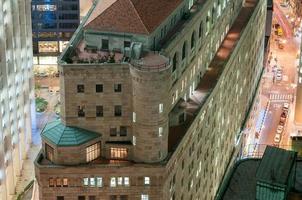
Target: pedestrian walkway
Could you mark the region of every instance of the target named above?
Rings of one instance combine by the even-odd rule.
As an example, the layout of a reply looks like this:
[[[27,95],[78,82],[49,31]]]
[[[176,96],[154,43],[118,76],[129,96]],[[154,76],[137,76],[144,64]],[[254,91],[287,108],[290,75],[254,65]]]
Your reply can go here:
[[[283,101],[281,102],[286,101],[292,101],[293,99],[293,95],[291,94],[272,94],[272,92],[269,96],[269,99],[272,101]]]
[[[16,186],[16,195],[14,195],[13,199],[17,199],[18,195],[23,192],[26,186],[33,180],[35,176],[34,169],[34,161],[41,147],[40,145],[32,145],[28,153],[28,157],[25,161],[24,159],[23,167],[22,171]]]

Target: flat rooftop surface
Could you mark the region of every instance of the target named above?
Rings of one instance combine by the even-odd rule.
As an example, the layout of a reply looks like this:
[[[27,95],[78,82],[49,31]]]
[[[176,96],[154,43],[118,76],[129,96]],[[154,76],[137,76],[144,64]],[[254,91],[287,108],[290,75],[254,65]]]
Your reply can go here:
[[[257,180],[263,182],[270,184],[277,184],[286,185],[288,181],[290,173],[295,162],[297,156],[296,152],[286,150],[270,146],[267,146],[263,156],[256,175]]]
[[[216,85],[225,66],[237,44],[240,39],[242,33],[248,23],[251,16],[259,0],[246,0],[246,1],[240,12],[223,41],[216,54],[211,62],[207,71],[205,72],[192,96],[191,96],[187,102],[184,102],[179,106],[178,102],[176,105],[178,110],[183,108],[187,115],[187,119],[183,124],[176,126],[170,127],[169,134],[169,152],[173,151],[179,143],[194,120],[202,106],[206,100],[209,95]]]

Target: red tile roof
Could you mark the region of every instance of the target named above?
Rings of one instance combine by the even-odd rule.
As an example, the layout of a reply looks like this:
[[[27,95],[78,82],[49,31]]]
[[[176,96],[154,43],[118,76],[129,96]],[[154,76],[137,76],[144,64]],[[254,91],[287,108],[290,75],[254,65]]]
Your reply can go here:
[[[100,1],[85,24],[85,28],[96,30],[105,31],[120,32],[142,34],[150,34],[178,7],[183,0],[100,0]]]

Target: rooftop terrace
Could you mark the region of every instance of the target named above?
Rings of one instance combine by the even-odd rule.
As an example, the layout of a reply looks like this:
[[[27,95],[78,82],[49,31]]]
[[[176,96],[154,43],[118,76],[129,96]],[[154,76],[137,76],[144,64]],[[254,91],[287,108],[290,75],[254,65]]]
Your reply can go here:
[[[186,113],[187,117],[186,121],[182,125],[174,126],[170,127],[169,134],[169,152],[176,150],[177,146],[185,134],[197,115],[203,104],[204,104],[211,92],[215,87],[225,66],[236,46],[245,28],[248,23],[251,16],[259,0],[247,0],[229,31],[226,36],[209,66],[208,70],[201,79],[196,89],[193,93],[193,95],[189,98],[187,102],[181,99],[182,102],[176,104],[177,108],[174,108],[174,110],[182,110]]]

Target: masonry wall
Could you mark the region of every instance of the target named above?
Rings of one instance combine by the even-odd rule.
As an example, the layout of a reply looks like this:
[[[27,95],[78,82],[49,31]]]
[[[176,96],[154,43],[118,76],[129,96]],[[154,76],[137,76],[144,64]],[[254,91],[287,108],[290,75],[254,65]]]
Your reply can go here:
[[[261,71],[262,71],[264,40],[264,29],[266,10],[266,6],[265,1],[260,1],[253,15],[224,70],[217,84],[193,123],[167,165],[167,174],[164,190],[165,191],[163,199],[168,199],[174,196],[177,199],[214,199],[216,193],[225,171],[231,158],[236,155],[232,153],[235,149],[240,148],[239,141],[244,121],[248,110],[256,93],[257,85],[260,80]],[[256,30],[254,27],[264,27]],[[193,149],[193,152],[189,153],[189,149]],[[196,58],[195,62],[198,62]]]

